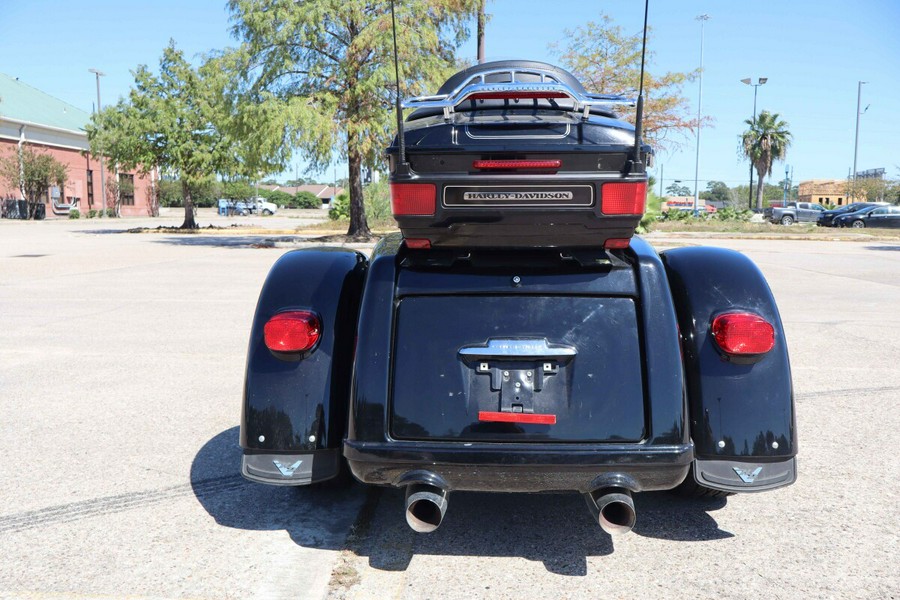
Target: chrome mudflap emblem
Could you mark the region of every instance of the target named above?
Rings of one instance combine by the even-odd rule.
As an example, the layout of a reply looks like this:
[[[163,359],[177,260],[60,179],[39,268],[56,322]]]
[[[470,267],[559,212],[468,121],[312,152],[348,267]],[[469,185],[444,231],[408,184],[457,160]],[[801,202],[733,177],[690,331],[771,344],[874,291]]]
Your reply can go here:
[[[289,466],[286,466],[277,460],[273,460],[273,463],[283,476],[287,477],[291,477],[294,473],[301,465],[303,461],[299,460]]]
[[[751,484],[753,483],[761,472],[763,467],[757,467],[754,471],[750,472],[745,471],[737,467],[732,467],[735,472],[741,479],[744,483]]]

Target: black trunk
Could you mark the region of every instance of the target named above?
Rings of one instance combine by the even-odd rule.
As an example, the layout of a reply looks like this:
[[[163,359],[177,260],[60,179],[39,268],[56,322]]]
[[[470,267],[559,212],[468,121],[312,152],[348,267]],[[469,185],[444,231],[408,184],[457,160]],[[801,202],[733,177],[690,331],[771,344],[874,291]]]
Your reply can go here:
[[[194,216],[194,207],[190,189],[188,184],[182,179],[182,189],[184,201],[185,216],[184,221],[180,227],[182,229],[198,229]]]
[[[484,37],[485,29],[485,0],[480,0],[477,24],[477,61],[479,65],[485,62],[485,41]]]
[[[361,176],[362,158],[354,140],[350,138],[348,151],[349,159],[349,174],[350,224],[347,234],[349,236],[371,236],[371,231],[368,227],[363,200],[363,190]]]

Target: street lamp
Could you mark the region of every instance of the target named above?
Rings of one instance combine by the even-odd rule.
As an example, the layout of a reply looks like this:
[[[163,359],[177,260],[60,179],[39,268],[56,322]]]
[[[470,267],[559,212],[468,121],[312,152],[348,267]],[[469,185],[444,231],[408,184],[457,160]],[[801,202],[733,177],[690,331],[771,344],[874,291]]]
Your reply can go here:
[[[105,196],[106,192],[105,185],[105,178],[102,152],[99,157],[100,169],[101,188],[100,199],[101,201],[99,214],[99,218],[103,218],[106,208]],[[97,102],[97,111],[98,116],[101,111],[100,86],[100,77],[106,74],[96,68],[90,68],[88,72],[95,74],[96,80]]]
[[[747,85],[751,85],[754,89],[753,120],[755,125],[757,98],[758,87],[765,84],[767,80],[766,76],[758,78],[758,83],[754,84],[752,82],[752,78],[745,78],[740,81]],[[748,195],[749,201],[748,209],[752,210],[752,203],[753,174],[754,166],[751,157],[750,162],[750,187]]]
[[[698,106],[697,129],[697,137],[695,167],[695,183],[693,207],[693,213],[696,217],[698,213],[699,193],[698,181],[699,173],[700,137],[702,126],[701,116],[702,98],[703,53],[703,32],[704,24],[710,17],[706,13],[695,17],[700,23],[700,58],[699,81]]]
[[[854,154],[852,178],[855,182],[856,179],[858,142],[859,132],[860,117],[865,111],[860,112],[861,100],[861,86],[868,82],[860,81],[858,83],[858,99],[856,113],[856,128],[855,135]],[[866,110],[869,109],[867,105]]]

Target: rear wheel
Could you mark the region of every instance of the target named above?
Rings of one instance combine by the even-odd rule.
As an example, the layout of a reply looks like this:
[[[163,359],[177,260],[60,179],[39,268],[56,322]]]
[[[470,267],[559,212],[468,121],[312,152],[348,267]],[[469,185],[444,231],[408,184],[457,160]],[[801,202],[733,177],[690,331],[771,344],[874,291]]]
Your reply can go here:
[[[782,217],[781,221],[780,221],[782,225],[788,226],[793,224],[794,223],[794,219],[791,215],[786,215]]]
[[[857,220],[853,221],[852,226],[854,228],[865,228],[865,223],[861,220]]]

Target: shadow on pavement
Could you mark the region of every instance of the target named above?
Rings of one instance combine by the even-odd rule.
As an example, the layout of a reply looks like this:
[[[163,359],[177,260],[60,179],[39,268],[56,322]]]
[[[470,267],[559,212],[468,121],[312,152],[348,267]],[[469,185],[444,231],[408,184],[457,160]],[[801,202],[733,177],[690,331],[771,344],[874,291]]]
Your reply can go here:
[[[900,246],[895,245],[893,246],[868,246],[865,248],[866,250],[883,251],[900,251]]]
[[[354,522],[365,495],[362,486],[355,485],[345,489],[329,489],[268,486],[247,481],[240,474],[241,451],[238,444],[239,428],[235,427],[216,435],[199,450],[191,466],[191,482],[197,499],[207,512],[222,526],[257,531],[286,531],[294,542],[305,547],[335,550],[344,549],[347,533]],[[207,493],[211,481],[229,481],[234,483],[218,493]]]
[[[238,446],[237,426],[214,437],[201,448],[192,464],[191,479],[198,501],[221,526],[252,530],[285,530],[296,544],[311,548],[348,549],[367,559],[372,568],[389,571],[406,571],[414,555],[506,557],[518,557],[543,563],[548,572],[579,577],[587,575],[587,557],[613,554],[615,541],[591,519],[582,497],[577,494],[517,494],[452,492],[447,515],[441,527],[432,534],[417,534],[409,529],[403,513],[403,490],[352,485],[341,490],[268,486],[244,481],[239,474],[241,452]],[[709,513],[725,506],[726,499],[687,500],[664,493],[636,494],[637,524],[631,535],[677,541],[707,541],[728,538],[733,534],[720,529]],[[205,493],[209,481],[229,480],[235,482],[222,492]]]

